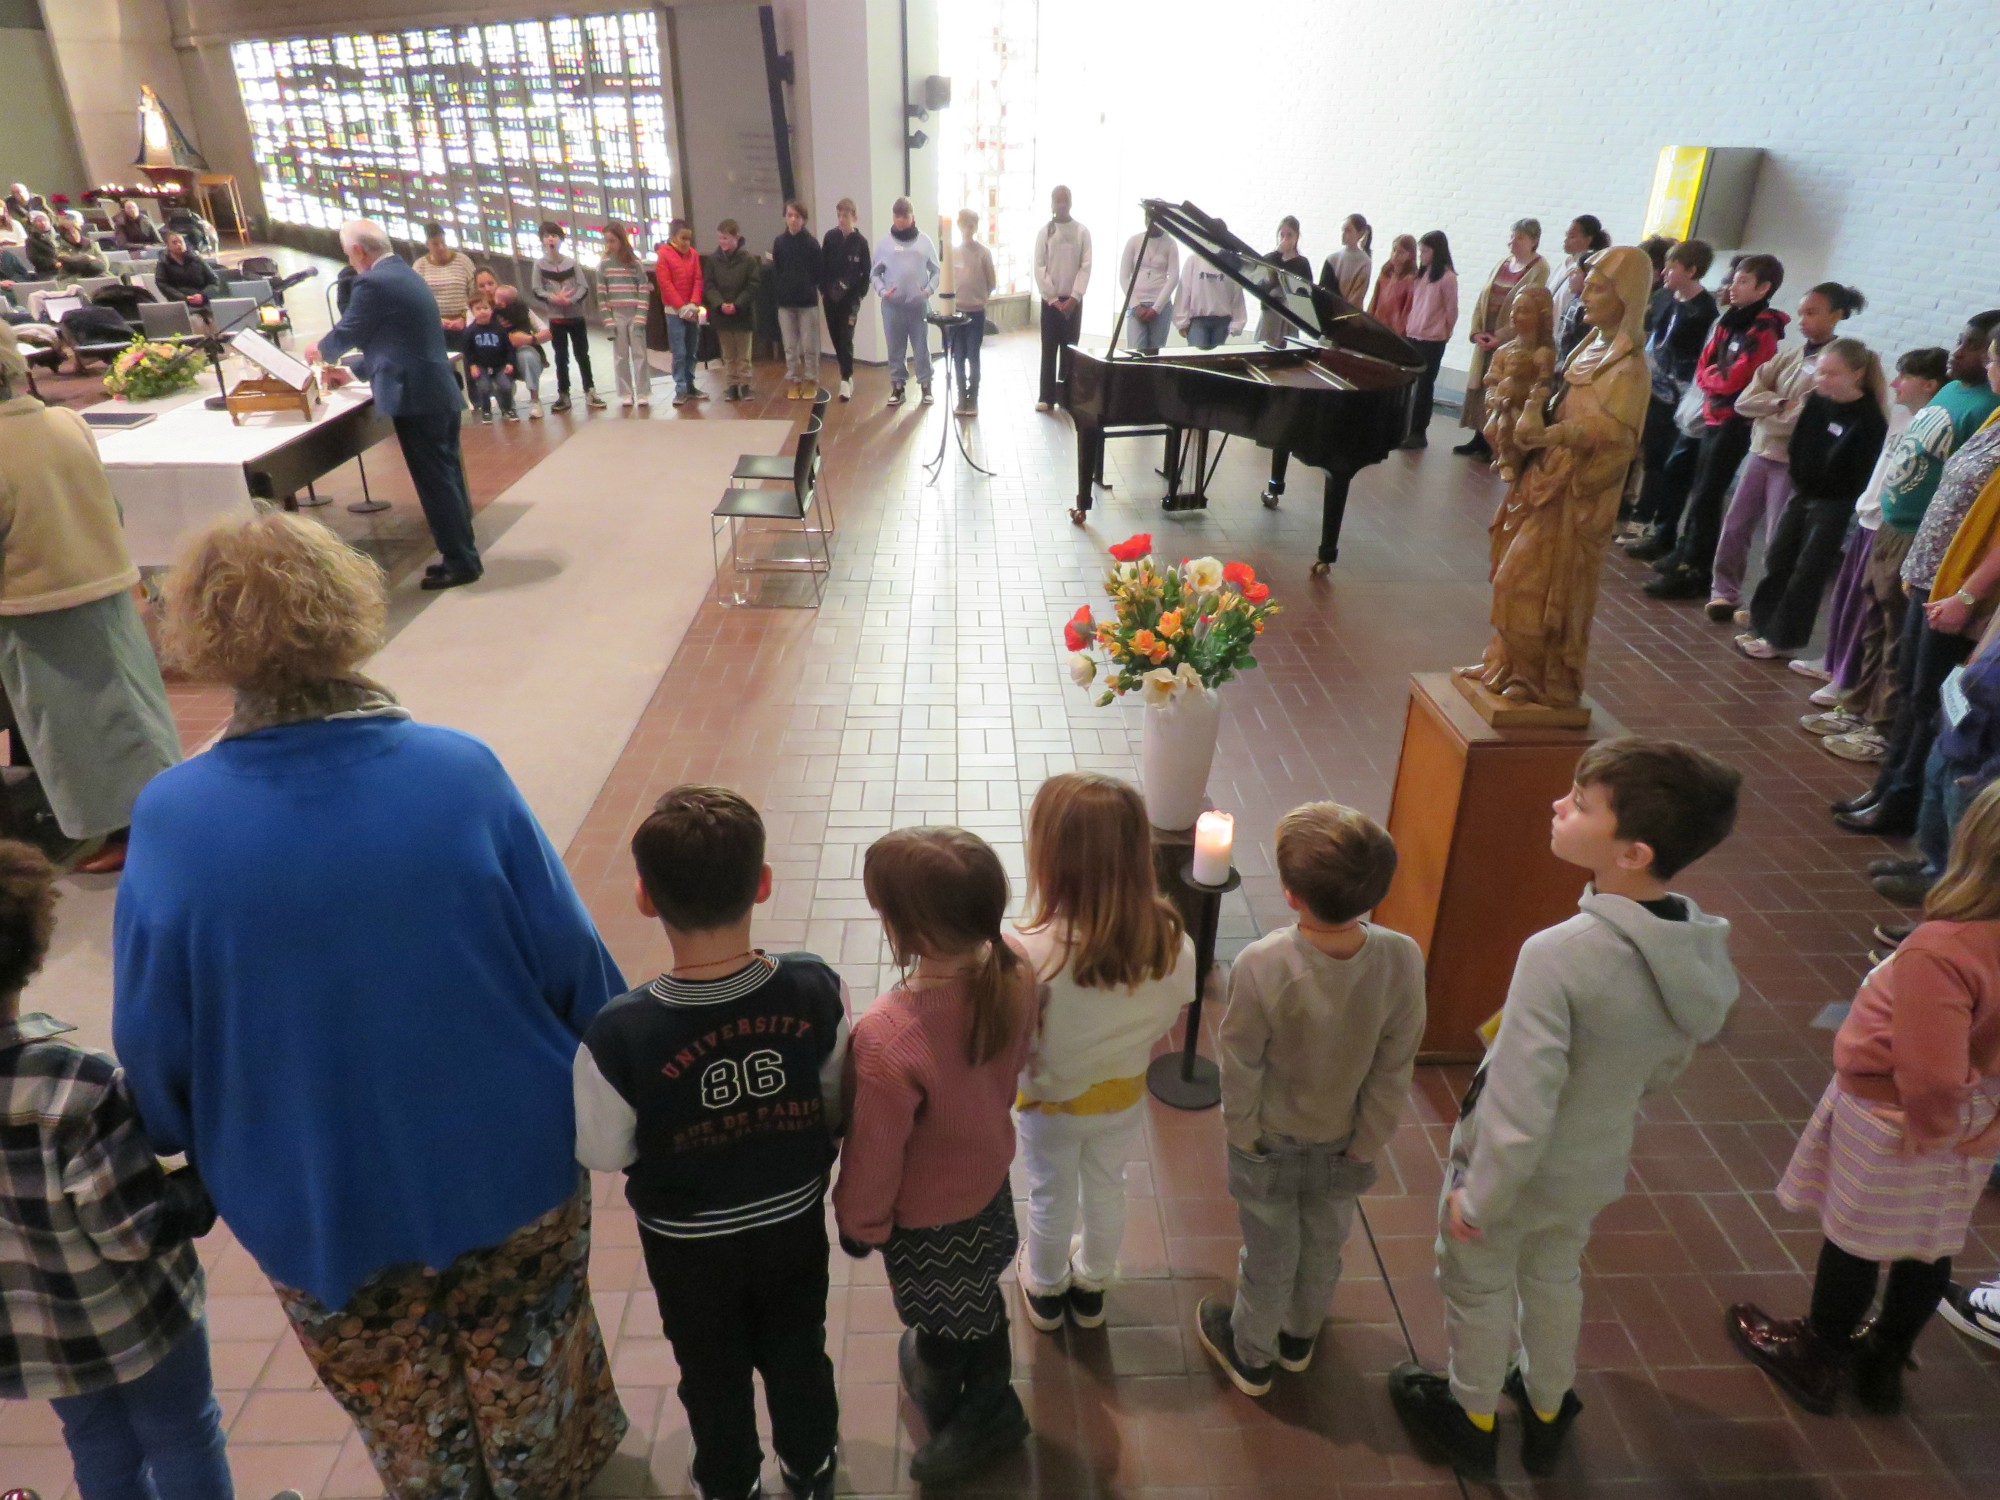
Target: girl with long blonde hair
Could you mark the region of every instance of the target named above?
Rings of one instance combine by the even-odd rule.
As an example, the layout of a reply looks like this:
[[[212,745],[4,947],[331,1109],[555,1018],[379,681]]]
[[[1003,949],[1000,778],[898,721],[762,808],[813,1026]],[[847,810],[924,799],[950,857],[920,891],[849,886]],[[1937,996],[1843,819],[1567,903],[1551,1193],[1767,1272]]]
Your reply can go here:
[[[1831,1412],[1849,1380],[1862,1406],[1882,1414],[1901,1410],[1903,1373],[1916,1340],[1950,1286],[1951,1257],[1963,1249],[1973,1211],[2000,1151],[2000,782],[1981,791],[1958,824],[1945,873],[1928,894],[1923,923],[1866,976],[1834,1043],[1835,1071],[1777,1189],[1778,1202],[1792,1212],[1817,1212],[1823,1235],[1807,1317],[1778,1320],[1750,1303],[1731,1307],[1727,1327],[1742,1351],[1808,1411]],[[1873,1302],[1881,1265],[1890,1265],[1880,1310],[1867,1332],[1856,1335]]]
[[[859,1257],[881,1248],[894,1303],[906,1330],[899,1353],[899,1371],[929,1434],[910,1462],[911,1476],[924,1484],[948,1483],[1026,1440],[1029,1422],[1012,1388],[1008,1322],[999,1280],[1019,1244],[1008,1179],[1015,1146],[1009,1107],[1033,1038],[1034,976],[1023,954],[1002,929],[1010,885],[996,853],[976,835],[954,827],[924,827],[892,831],[869,847],[862,882],[902,977],[852,1027],[847,1091],[850,1123],[833,1198],[844,1250]]]
[[[1194,954],[1177,912],[1156,890],[1150,829],[1141,797],[1129,784],[1103,775],[1070,773],[1050,777],[1036,794],[1027,828],[1028,916],[1017,927],[1044,994],[1034,1049],[1020,1082],[1017,1131],[1029,1185],[1029,1231],[1018,1272],[1029,1319],[1042,1332],[1060,1329],[1066,1315],[1083,1328],[1102,1325],[1105,1289],[1115,1277],[1125,1221],[1125,1165],[1141,1122],[1145,1066],[1153,1045],[1193,997]],[[1083,1231],[1072,1254],[1072,1235],[1080,1214]]]

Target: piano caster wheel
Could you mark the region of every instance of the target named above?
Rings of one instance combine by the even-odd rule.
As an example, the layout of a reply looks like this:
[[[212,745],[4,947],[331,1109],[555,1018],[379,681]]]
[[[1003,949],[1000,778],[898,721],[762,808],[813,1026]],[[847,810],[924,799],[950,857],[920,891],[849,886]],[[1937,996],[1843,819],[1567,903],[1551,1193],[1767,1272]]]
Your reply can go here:
[[[1278,508],[1282,499],[1283,491],[1274,487],[1267,487],[1260,497],[1265,508],[1270,509]]]
[[[1081,527],[1085,524],[1086,513],[1083,509],[1072,507],[1069,512],[1069,517],[1073,525]]]
[[[1329,575],[1331,563],[1322,560],[1313,562],[1309,571],[1311,577],[1323,577]]]

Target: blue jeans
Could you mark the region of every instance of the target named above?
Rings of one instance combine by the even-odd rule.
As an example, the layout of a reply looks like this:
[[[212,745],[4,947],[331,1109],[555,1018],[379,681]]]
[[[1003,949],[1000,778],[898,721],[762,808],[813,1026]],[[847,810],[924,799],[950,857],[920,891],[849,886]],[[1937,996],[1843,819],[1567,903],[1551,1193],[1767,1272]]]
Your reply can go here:
[[[1222,344],[1228,335],[1231,318],[1227,315],[1194,315],[1190,320],[1186,335],[1189,345],[1199,349],[1212,349]]]
[[[968,396],[976,396],[979,389],[985,318],[983,309],[969,309],[970,321],[948,331],[948,354],[952,361],[954,374],[962,393]]]
[[[1164,345],[1171,326],[1172,303],[1169,299],[1155,308],[1156,316],[1150,321],[1142,320],[1133,313],[1128,313],[1126,323],[1128,348],[1139,351],[1158,352]]]
[[[928,327],[924,320],[928,310],[928,300],[890,299],[884,298],[881,307],[891,385],[899,388],[907,383],[908,371],[907,352],[914,361],[916,377],[920,384],[928,384],[932,377],[931,357],[928,347]]]
[[[700,330],[701,326],[698,320],[687,320],[670,310],[666,319],[672,359],[673,378],[677,390],[684,394],[693,392]]]
[[[489,414],[496,394],[503,414],[511,414],[515,411],[514,396],[514,381],[511,373],[504,367],[496,370],[476,367],[471,370],[469,396],[472,403],[483,417]]]
[[[72,1461],[80,1500],[233,1500],[233,1490],[213,1386],[205,1324],[197,1323],[154,1368],[136,1379],[98,1391],[52,1400]]]
[[[1948,760],[1939,744],[1933,743],[1926,760],[1923,791],[1918,815],[1916,841],[1929,875],[1940,878],[1947,864],[1954,832],[1971,802],[1982,788],[1961,786],[1960,778],[1972,775],[1978,768]]]

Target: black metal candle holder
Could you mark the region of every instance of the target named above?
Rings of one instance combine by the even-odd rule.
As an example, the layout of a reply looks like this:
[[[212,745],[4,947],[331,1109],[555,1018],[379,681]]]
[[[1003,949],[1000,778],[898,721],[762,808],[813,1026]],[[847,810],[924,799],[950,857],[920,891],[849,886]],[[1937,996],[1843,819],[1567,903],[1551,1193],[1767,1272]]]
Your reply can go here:
[[[1197,897],[1199,915],[1195,938],[1196,949],[1195,996],[1188,1009],[1183,1047],[1176,1053],[1167,1053],[1153,1060],[1147,1071],[1147,1084],[1152,1095],[1171,1107],[1190,1111],[1216,1107],[1221,1097],[1218,1064],[1197,1054],[1206,981],[1213,967],[1223,896],[1241,886],[1241,877],[1232,865],[1222,884],[1210,885],[1194,880],[1192,857],[1178,871],[1182,885]]]

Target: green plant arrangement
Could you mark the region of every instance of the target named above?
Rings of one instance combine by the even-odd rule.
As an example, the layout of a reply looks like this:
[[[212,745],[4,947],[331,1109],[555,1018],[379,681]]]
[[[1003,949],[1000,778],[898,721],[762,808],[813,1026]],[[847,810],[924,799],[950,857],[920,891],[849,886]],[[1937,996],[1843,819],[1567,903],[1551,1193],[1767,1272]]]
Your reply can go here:
[[[197,348],[162,342],[148,342],[142,337],[135,337],[132,346],[115,357],[103,380],[104,390],[114,398],[137,401],[154,399],[176,393],[193,385],[201,372],[201,351]]]

